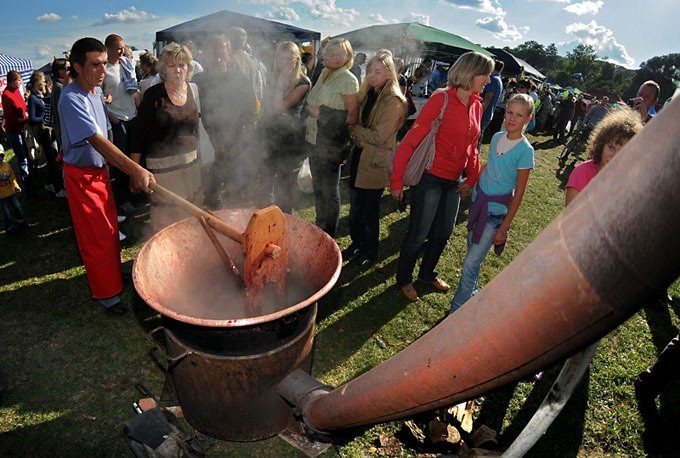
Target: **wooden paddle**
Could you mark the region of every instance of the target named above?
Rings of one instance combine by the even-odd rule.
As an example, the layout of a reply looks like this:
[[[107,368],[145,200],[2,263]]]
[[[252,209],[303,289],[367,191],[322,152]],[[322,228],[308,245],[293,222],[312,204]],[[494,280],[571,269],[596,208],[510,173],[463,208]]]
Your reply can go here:
[[[277,206],[273,205],[257,211],[252,216],[245,230],[241,231],[225,222],[209,211],[204,210],[157,183],[153,183],[149,186],[159,198],[183,209],[189,214],[198,218],[201,223],[206,225],[218,232],[241,244],[245,257],[243,270],[247,304],[252,307],[259,306],[266,283],[273,283],[279,297],[283,295],[286,287],[288,256],[287,222],[284,214]],[[218,253],[222,259],[224,254],[218,249]],[[227,261],[228,267],[232,268]]]

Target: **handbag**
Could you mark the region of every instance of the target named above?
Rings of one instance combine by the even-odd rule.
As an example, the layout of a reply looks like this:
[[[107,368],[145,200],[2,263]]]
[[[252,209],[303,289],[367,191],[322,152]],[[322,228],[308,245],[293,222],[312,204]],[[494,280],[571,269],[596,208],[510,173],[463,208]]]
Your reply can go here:
[[[408,106],[407,107],[407,113],[406,117],[410,117],[411,116],[417,112],[417,107],[413,98],[412,91],[408,90],[405,95],[406,97]]]
[[[308,193],[314,193],[313,183],[313,179],[309,162],[309,158],[305,158],[300,169],[299,169],[297,177],[297,182],[298,188],[301,192]]]
[[[435,138],[447,107],[448,101],[448,91],[442,91],[444,95],[444,101],[439,115],[436,119],[432,121],[431,127],[429,132],[421,141],[415,149],[409,160],[402,178],[403,184],[407,186],[414,186],[419,183],[425,170],[432,168],[436,147],[435,142]]]
[[[198,154],[201,166],[211,165],[215,160],[215,153],[214,148],[206,131],[202,120],[202,116],[200,100],[197,87],[195,83],[189,83],[199,114],[199,120],[197,136]]]

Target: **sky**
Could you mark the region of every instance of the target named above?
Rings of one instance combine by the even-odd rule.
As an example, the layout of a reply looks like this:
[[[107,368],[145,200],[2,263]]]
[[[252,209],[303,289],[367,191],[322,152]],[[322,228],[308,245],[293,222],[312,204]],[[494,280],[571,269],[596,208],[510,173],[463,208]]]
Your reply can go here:
[[[680,52],[680,27],[676,26],[680,15],[680,0],[605,0],[589,1],[567,0],[383,0],[198,0],[188,1],[166,0],[91,1],[77,0],[41,1],[12,2],[12,6],[3,8],[0,30],[0,53],[32,60],[35,69],[42,66],[69,49],[74,40],[84,36],[92,36],[103,40],[109,33],[117,33],[138,49],[152,49],[156,32],[192,19],[223,10],[227,10],[286,23],[320,32],[324,36],[338,34],[371,25],[405,22],[418,22],[456,34],[485,47],[514,47],[530,39],[546,46],[554,42],[563,57],[580,43],[592,45],[600,58],[633,69],[651,57]]]

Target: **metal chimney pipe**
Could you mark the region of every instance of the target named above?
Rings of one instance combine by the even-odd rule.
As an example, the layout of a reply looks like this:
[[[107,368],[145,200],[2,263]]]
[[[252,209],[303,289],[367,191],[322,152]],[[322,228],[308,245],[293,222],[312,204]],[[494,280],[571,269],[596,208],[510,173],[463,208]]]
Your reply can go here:
[[[507,383],[519,380],[581,349],[605,335],[635,313],[641,306],[661,295],[680,272],[680,238],[677,221],[680,212],[680,100],[676,99],[648,124],[559,216],[503,271],[462,308],[400,353],[368,372],[328,393],[308,397],[300,408],[308,425],[319,431],[335,430],[388,421],[472,399]]]

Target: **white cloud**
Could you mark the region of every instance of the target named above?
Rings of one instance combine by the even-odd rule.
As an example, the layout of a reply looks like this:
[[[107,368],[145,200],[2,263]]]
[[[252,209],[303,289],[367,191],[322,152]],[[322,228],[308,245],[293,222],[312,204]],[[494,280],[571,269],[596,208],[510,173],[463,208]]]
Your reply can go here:
[[[62,17],[55,13],[46,13],[35,18],[39,22],[52,22],[59,21]]]
[[[357,10],[352,8],[348,9],[337,7],[335,0],[302,0],[301,3],[308,7],[310,15],[315,18],[327,21],[332,21],[333,23],[345,26],[349,26],[361,15]]]
[[[463,9],[473,10],[495,15],[505,15],[505,13],[497,0],[440,0],[440,4],[448,5]]]
[[[117,23],[122,23],[139,22],[150,21],[160,19],[160,17],[144,11],[138,11],[133,5],[130,8],[122,10],[116,13],[104,13],[102,20],[95,25],[101,25]]]
[[[338,7],[335,0],[296,0],[295,3],[301,4],[306,8],[307,12],[312,18],[330,22],[335,26],[338,25],[346,27],[350,26],[361,14],[356,9],[350,8],[349,9]],[[282,6],[281,10],[292,2],[288,0],[248,0],[248,4],[269,5],[273,5]],[[268,17],[269,13],[265,16]]]
[[[279,7],[277,6],[268,11],[264,16],[264,18],[279,21],[299,21],[300,17],[293,8],[283,6]]]
[[[39,56],[47,58],[48,57],[53,57],[54,53],[54,49],[51,47],[47,45],[42,45],[37,47],[36,51]]]
[[[529,31],[529,27],[524,26],[522,27],[518,27],[514,25],[507,24],[502,16],[490,16],[485,18],[479,19],[476,22],[477,27],[491,32],[494,38],[504,41],[512,42],[521,40],[525,34]]]
[[[580,43],[592,46],[595,50],[600,58],[606,58],[607,61],[629,68],[634,68],[635,61],[628,53],[624,46],[618,43],[611,30],[603,26],[598,25],[593,19],[590,23],[574,23],[567,25],[565,31],[569,34],[577,38]]]
[[[373,25],[379,25],[391,23],[391,21],[385,18],[380,14],[370,14],[368,17],[369,22]]]
[[[418,22],[429,26],[430,24],[430,17],[429,15],[421,14],[423,13],[409,12],[404,18],[402,22]]]
[[[583,2],[570,4],[563,9],[566,11],[575,14],[579,16],[587,14],[597,14],[604,4],[604,1],[585,1]]]

